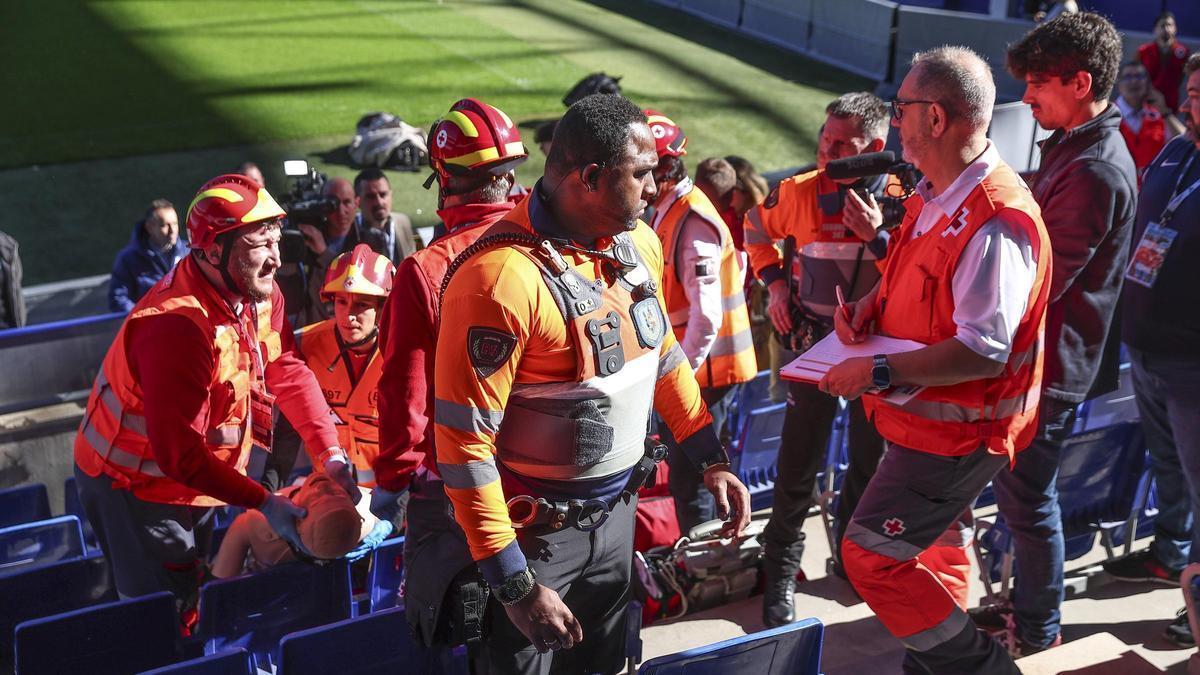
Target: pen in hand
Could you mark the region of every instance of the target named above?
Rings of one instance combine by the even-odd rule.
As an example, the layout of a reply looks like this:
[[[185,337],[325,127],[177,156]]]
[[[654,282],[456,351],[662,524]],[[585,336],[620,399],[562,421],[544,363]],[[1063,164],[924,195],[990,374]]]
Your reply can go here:
[[[852,317],[848,307],[846,304],[844,295],[840,285],[835,285],[835,291],[838,309],[842,314],[848,325],[852,325]]]

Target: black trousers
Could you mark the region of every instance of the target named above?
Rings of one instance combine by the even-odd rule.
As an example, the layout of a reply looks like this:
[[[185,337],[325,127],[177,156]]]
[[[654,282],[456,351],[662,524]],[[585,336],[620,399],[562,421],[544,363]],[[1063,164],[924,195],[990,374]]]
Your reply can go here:
[[[837,399],[820,391],[815,384],[789,382],[788,405],[783,428],[777,465],[778,474],[774,485],[772,514],[763,534],[764,546],[777,551],[795,547],[794,553],[798,560],[804,548],[803,523],[816,498],[816,475],[824,463],[833,421],[837,413]],[[886,444],[867,417],[861,399],[849,402],[849,465],[836,506],[836,539],[834,551],[836,557],[846,527],[882,456]]]

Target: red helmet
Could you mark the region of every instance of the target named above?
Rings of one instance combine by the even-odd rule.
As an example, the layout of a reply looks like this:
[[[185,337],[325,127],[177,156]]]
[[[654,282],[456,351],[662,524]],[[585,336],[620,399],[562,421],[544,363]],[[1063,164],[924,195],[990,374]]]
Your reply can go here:
[[[345,293],[381,297],[386,297],[392,289],[395,267],[388,258],[374,251],[366,244],[360,242],[352,251],[340,254],[331,264],[325,276],[325,282],[321,290],[321,297],[327,300],[336,293]]]
[[[659,158],[666,156],[680,157],[686,154],[687,138],[682,129],[668,117],[656,111],[648,109],[643,111],[647,118],[647,122],[655,139],[656,151]]]
[[[478,171],[485,171],[493,175],[501,175],[510,171],[527,159],[528,155],[517,128],[511,119],[499,109],[472,98],[464,98],[455,103],[446,115],[433,124],[429,136],[429,160],[436,175],[444,180],[453,175],[463,176]]]
[[[203,185],[188,207],[186,222],[191,248],[202,249],[210,245],[221,233],[283,217],[285,212],[264,188],[254,180],[239,174],[227,174],[216,177]]]

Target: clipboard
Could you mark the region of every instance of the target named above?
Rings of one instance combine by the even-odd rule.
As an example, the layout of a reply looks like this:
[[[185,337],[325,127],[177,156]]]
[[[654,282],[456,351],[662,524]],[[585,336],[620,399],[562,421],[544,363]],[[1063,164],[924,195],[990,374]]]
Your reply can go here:
[[[831,332],[794,360],[781,368],[779,374],[783,380],[818,383],[833,366],[853,357],[872,357],[877,354],[893,354],[916,350],[928,346],[919,342],[871,334],[861,343],[851,345],[843,344],[835,332]],[[924,387],[915,386],[893,387],[885,393],[867,394],[880,396],[889,403],[900,406],[912,399]]]

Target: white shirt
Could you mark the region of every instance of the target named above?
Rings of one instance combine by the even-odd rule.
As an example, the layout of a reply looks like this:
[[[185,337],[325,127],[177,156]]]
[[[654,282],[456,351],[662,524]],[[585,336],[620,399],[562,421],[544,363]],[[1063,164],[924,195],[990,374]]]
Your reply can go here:
[[[997,215],[987,221],[972,237],[960,255],[952,282],[952,293],[955,304],[953,319],[958,329],[955,338],[977,354],[999,362],[1006,362],[1011,351],[1012,340],[1026,309],[1037,271],[1032,244],[1022,228],[1004,215]],[[924,235],[945,216],[956,214],[971,191],[1002,162],[998,152],[990,141],[984,152],[939,195],[931,198],[931,186],[927,180],[918,185],[918,191],[926,202],[912,230],[912,237]]]
[[[1135,108],[1120,96],[1116,99],[1115,104],[1122,116],[1124,122],[1134,134],[1140,133],[1140,129],[1143,121],[1144,108]]]
[[[693,213],[680,225],[676,251],[664,251],[664,256],[675,256],[676,272],[689,303],[687,310],[687,326],[680,345],[694,371],[699,369],[708,356],[723,321],[720,269],[722,249],[720,233],[705,219]],[[656,230],[675,201],[693,189],[693,181],[685,178],[657,204],[653,225]],[[671,311],[670,321],[673,325],[684,318]]]

